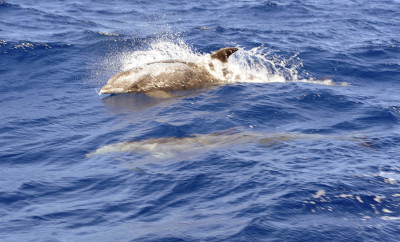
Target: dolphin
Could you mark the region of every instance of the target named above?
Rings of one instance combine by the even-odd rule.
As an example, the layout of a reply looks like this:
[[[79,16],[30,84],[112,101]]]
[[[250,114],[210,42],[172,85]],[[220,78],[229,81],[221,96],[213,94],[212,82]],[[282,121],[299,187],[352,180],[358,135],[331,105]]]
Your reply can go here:
[[[96,155],[119,152],[136,153],[145,155],[149,154],[157,158],[166,158],[171,157],[177,154],[184,154],[188,153],[192,154],[198,151],[202,153],[207,149],[214,148],[220,148],[237,144],[245,144],[254,142],[266,146],[272,146],[283,142],[301,138],[319,138],[321,135],[307,135],[295,133],[290,133],[260,134],[252,132],[239,132],[234,128],[216,132],[209,134],[195,134],[188,137],[172,137],[152,138],[148,139],[124,142],[120,142],[103,146],[87,154],[86,157],[90,158]]]
[[[201,63],[188,62],[177,60],[170,60],[148,63],[142,66],[118,73],[111,77],[98,93],[103,94],[126,93],[145,93],[150,96],[159,97],[169,97],[168,91],[180,91],[203,88],[224,83],[222,79],[215,77],[210,71],[216,68],[211,60],[218,60],[222,65],[222,71],[226,76],[227,72],[225,65],[228,61],[229,56],[236,52],[239,48],[231,47],[226,47],[215,52],[210,55],[211,59],[207,64]]]
[[[371,144],[368,138],[351,135],[346,135],[330,136],[319,134],[309,134],[293,132],[262,133],[246,131],[241,132],[236,127],[208,134],[195,134],[188,137],[170,137],[154,138],[116,143],[103,146],[87,154],[86,157],[90,158],[97,155],[102,155],[110,153],[134,153],[145,156],[149,155],[161,159],[176,157],[177,156],[186,158],[199,153],[201,154],[210,149],[219,149],[229,147],[236,145],[255,144],[261,147],[277,147],[299,140],[311,140],[320,141],[326,139],[342,140],[354,142],[360,146],[371,148]]]

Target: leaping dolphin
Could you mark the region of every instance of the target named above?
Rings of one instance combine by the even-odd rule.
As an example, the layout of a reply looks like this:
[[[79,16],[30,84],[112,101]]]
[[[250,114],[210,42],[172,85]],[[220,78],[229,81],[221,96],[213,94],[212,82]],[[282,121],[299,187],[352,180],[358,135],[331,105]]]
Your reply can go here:
[[[145,93],[151,96],[165,97],[166,92],[173,91],[179,91],[195,89],[206,87],[223,83],[223,80],[210,73],[210,70],[214,70],[215,67],[211,61],[206,65],[198,63],[175,60],[168,60],[166,61],[152,62],[139,67],[134,68],[127,71],[121,72],[111,77],[106,84],[100,89],[100,94],[127,93]],[[211,54],[211,60],[218,60],[222,63],[223,67],[227,63],[229,56],[236,52],[238,49],[234,47],[225,47]],[[226,67],[221,71],[226,75]]]

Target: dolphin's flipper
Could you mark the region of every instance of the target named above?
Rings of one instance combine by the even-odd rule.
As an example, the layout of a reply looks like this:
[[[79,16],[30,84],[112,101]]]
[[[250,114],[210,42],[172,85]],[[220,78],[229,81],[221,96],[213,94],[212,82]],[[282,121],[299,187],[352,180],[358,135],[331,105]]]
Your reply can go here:
[[[236,52],[238,49],[239,48],[231,47],[225,47],[227,48],[223,48],[211,54],[211,58],[213,59],[217,59],[224,63],[227,63],[229,56]]]
[[[177,96],[175,95],[174,95],[165,91],[161,90],[153,90],[155,91],[151,91],[144,93],[147,95],[153,98],[172,98]]]

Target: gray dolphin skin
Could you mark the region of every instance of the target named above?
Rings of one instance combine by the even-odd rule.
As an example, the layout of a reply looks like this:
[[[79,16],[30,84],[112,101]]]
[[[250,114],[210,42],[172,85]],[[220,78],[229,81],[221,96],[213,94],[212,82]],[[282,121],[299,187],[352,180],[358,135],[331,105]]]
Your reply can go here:
[[[314,139],[324,137],[320,135],[312,135],[293,133],[284,133],[262,134],[251,132],[239,132],[233,128],[209,134],[195,134],[189,137],[180,137],[182,138],[172,137],[155,138],[126,142],[121,142],[113,144],[105,145],[86,155],[88,158],[99,155],[118,152],[139,153],[145,155],[151,155],[158,158],[163,158],[173,156],[180,153],[196,153],[196,151],[203,152],[208,149],[213,148],[222,148],[228,146],[239,144],[257,143],[264,146],[272,146],[287,141],[304,138]]]
[[[233,128],[208,134],[195,134],[189,137],[170,137],[156,138],[116,143],[103,146],[87,154],[86,157],[89,158],[98,155],[104,155],[110,153],[119,153],[119,152],[140,154],[146,157],[152,156],[156,158],[168,158],[173,157],[178,158],[178,156],[187,157],[197,153],[204,153],[211,149],[219,149],[236,145],[255,144],[261,147],[268,147],[277,146],[290,143],[299,140],[311,140],[320,141],[324,139],[350,141],[364,147],[371,147],[371,144],[367,138],[354,135],[348,135],[330,136],[318,134],[308,134],[291,132],[265,133],[250,132],[250,131],[241,132],[236,128]]]
[[[164,61],[149,63],[143,66],[137,67],[130,70],[119,73],[113,76],[108,80],[107,84],[102,87],[99,93],[102,94],[125,93],[145,93],[151,96],[154,94],[162,94],[171,91],[182,91],[202,88],[215,85],[222,84],[224,80],[221,80],[212,75],[206,67],[192,62],[187,62],[176,60],[167,60],[169,61]],[[211,59],[219,60],[222,64],[227,63],[229,56],[236,52],[238,49],[234,47],[225,47],[211,54]],[[210,60],[209,67],[212,71],[215,67]]]

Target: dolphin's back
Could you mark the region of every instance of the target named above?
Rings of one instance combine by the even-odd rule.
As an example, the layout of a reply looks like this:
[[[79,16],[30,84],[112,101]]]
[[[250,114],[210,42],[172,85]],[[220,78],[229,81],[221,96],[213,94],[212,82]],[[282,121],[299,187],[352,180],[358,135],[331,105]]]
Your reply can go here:
[[[105,86],[100,90],[100,94],[121,93],[128,93],[139,92],[146,93],[156,91],[176,91],[196,89],[223,83],[223,81],[212,75],[210,72],[214,67],[210,61],[208,68],[204,63],[195,63],[176,60],[167,60],[165,61],[155,62],[149,63],[143,66],[119,73],[111,77]],[[237,48],[229,47],[218,50],[211,54],[211,59],[216,59],[224,63],[226,63],[230,55],[237,51]]]
[[[135,82],[131,84],[129,92],[147,92],[155,90],[170,91],[175,91],[188,90],[206,87],[214,84],[218,84],[219,80],[214,77],[204,68],[196,66],[192,66],[188,64],[178,62],[176,63],[155,63],[150,65],[154,66],[151,68],[161,69],[162,71],[143,74]]]

